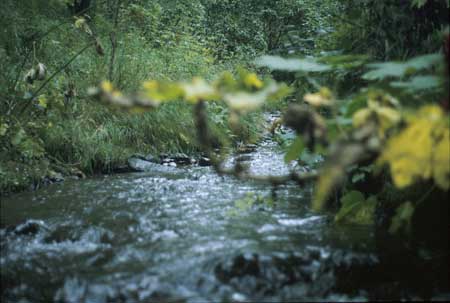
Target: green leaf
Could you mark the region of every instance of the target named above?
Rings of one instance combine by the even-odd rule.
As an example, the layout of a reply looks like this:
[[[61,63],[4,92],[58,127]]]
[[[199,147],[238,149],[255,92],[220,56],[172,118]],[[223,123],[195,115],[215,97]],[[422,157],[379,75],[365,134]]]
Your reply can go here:
[[[411,6],[414,7],[419,8],[419,9],[425,5],[428,1],[429,0],[412,0]]]
[[[381,80],[392,77],[395,78],[400,78],[408,74],[416,72],[421,70],[428,69],[437,64],[442,60],[442,56],[439,54],[426,54],[428,55],[419,56],[411,59],[405,62],[389,62],[368,64],[367,67],[373,70],[364,74],[361,78],[368,80]]]
[[[298,135],[289,148],[284,158],[285,162],[288,163],[292,161],[297,159],[301,154],[304,148],[304,144],[303,139],[299,136]]]
[[[353,175],[351,181],[353,182],[351,183],[356,183],[365,179],[365,173],[359,172],[361,173],[357,173]]]
[[[0,137],[4,136],[6,133],[9,127],[10,126],[6,123],[0,123]]]
[[[409,233],[411,228],[411,223],[412,217],[414,213],[414,207],[412,203],[408,201],[408,202],[404,203],[397,208],[395,216],[392,218],[391,223],[389,230],[390,234],[395,234],[399,233],[403,231],[404,232]]]
[[[374,213],[377,201],[375,196],[371,196],[366,200],[364,196],[361,192],[357,191],[351,191],[344,195],[341,199],[342,206],[338,212],[335,217],[335,222],[340,223],[345,223],[362,225],[366,225],[373,224],[374,220]]]
[[[286,59],[281,57],[275,56],[263,56],[256,60],[256,65],[268,67],[269,69],[276,70],[293,71],[316,72],[321,72],[328,71],[332,68],[328,65],[319,63],[314,59],[304,58],[306,59]]]
[[[406,64],[402,63],[390,62],[385,63],[378,63],[368,64],[367,66],[373,70],[366,73],[362,76],[363,79],[370,80],[382,80],[389,77],[402,77],[406,72],[409,67]]]
[[[417,70],[421,70],[430,68],[435,65],[439,63],[443,60],[443,58],[441,54],[436,53],[434,54],[429,54],[416,57],[409,60],[406,63],[408,66]]]
[[[365,108],[367,105],[367,96],[366,94],[362,94],[354,98],[350,101],[345,103],[343,109],[345,117],[349,118],[353,117],[353,114],[359,110]]]
[[[440,78],[435,76],[431,76],[429,75],[427,76],[417,76],[412,78],[408,81],[400,81],[392,82],[391,81],[390,86],[400,88],[404,88],[409,91],[412,92],[416,92],[418,91],[434,89],[440,86],[441,82]]]
[[[27,136],[25,132],[21,127],[13,137],[11,140],[12,145],[17,146],[21,144],[25,139]]]
[[[351,54],[353,55],[343,55],[327,56],[319,58],[317,62],[331,65],[334,67],[344,69],[351,69],[360,67],[367,63],[368,59],[370,58],[366,55],[356,55]]]

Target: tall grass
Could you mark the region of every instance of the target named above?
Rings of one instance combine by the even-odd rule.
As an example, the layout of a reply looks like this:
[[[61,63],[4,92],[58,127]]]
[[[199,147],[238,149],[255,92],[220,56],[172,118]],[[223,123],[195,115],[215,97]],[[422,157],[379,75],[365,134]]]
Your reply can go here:
[[[178,101],[169,102],[153,112],[141,114],[129,114],[105,107],[87,96],[87,89],[108,78],[111,47],[109,36],[112,22],[98,13],[93,21],[95,32],[103,46],[105,55],[100,57],[92,47],[78,57],[40,92],[46,98],[48,105],[45,109],[39,108],[37,100],[33,100],[25,114],[11,119],[3,114],[10,111],[7,105],[0,105],[0,120],[17,121],[19,126],[26,131],[27,137],[43,148],[45,155],[24,160],[20,147],[9,144],[14,134],[11,130],[9,137],[0,137],[0,141],[7,143],[1,152],[0,167],[0,192],[24,189],[31,183],[37,183],[45,176],[58,169],[59,164],[78,169],[87,174],[111,172],[116,167],[126,164],[126,160],[135,153],[151,154],[183,152],[191,154],[199,152],[197,145],[191,106]],[[211,54],[210,45],[206,45],[189,33],[180,33],[176,40],[156,46],[138,32],[122,30],[117,33],[117,44],[112,81],[116,87],[127,93],[137,92],[143,80],[153,79],[162,80],[185,80],[198,76],[210,79],[222,71],[231,69],[238,64],[246,63],[240,59],[219,64]],[[30,18],[43,32],[56,25],[60,26],[34,45],[23,71],[19,71],[20,77],[37,62],[43,62],[51,75],[79,50],[90,41],[86,34],[74,29],[72,22],[60,25],[60,21],[37,16]],[[26,52],[9,55],[0,48],[0,53],[6,54],[5,59],[10,67],[5,72],[0,93],[11,95],[9,91],[2,90],[10,87],[21,61]],[[230,134],[224,107],[216,103],[211,108],[211,122],[217,133],[223,137]],[[245,130],[231,140],[254,140],[257,126],[255,116],[246,118]],[[24,101],[20,98],[27,92],[34,92],[42,84],[35,82],[32,86],[20,80],[14,91],[17,102],[8,102],[13,105]],[[70,82],[76,88],[76,95],[68,101],[63,97]],[[30,167],[27,177],[19,176]],[[34,126],[31,130],[28,121]]]

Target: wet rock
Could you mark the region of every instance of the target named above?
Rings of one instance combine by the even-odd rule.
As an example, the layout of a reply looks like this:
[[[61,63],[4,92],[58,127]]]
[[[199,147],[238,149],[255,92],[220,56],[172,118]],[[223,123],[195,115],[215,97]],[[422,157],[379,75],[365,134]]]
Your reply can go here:
[[[247,297],[244,295],[240,293],[234,293],[231,298],[233,301],[234,302],[244,302],[248,301]]]
[[[79,179],[85,179],[86,177],[86,176],[81,170],[74,168],[71,170],[71,174],[74,178],[75,177]]]
[[[238,148],[236,152],[239,154],[242,154],[251,153],[255,151],[257,147],[257,145],[253,144],[248,144],[243,146],[242,146]]]
[[[168,168],[160,164],[154,163],[140,159],[136,158],[129,158],[128,163],[129,167],[135,172],[143,172],[147,171],[162,172],[166,172]]]
[[[88,284],[87,282],[79,280],[78,278],[72,278],[66,280],[63,287],[59,290],[57,292],[54,298],[55,302],[83,302],[86,295]]]
[[[221,281],[225,283],[229,282],[232,278],[237,277],[242,277],[247,275],[254,276],[258,276],[260,272],[259,267],[259,258],[257,254],[246,254],[236,256],[231,262],[224,264],[220,264],[216,266],[215,270],[215,274],[217,278]]]
[[[207,157],[203,157],[203,156],[199,158],[198,163],[199,166],[211,166],[211,160]]]
[[[152,235],[152,239],[153,241],[162,240],[170,240],[175,239],[179,237],[177,233],[175,231],[169,230],[165,230],[160,232],[156,232]]]
[[[178,163],[183,163],[190,164],[191,162],[191,158],[185,154],[183,153],[178,153],[174,155],[173,154],[172,159],[173,159]]]
[[[113,173],[129,173],[137,171],[128,165],[122,165],[120,166],[114,167],[112,170]]]
[[[163,159],[168,158],[171,156],[167,153],[160,153],[159,155],[159,159]]]
[[[144,156],[139,154],[136,154],[131,157],[127,160],[127,165],[122,165],[114,167],[112,170],[113,173],[128,173],[137,172],[150,171],[152,167],[153,164],[159,163],[160,162],[155,159],[157,158],[151,158],[150,159],[151,155]]]
[[[37,220],[27,220],[27,221],[23,223],[16,226],[9,227],[7,228],[7,232],[11,232],[17,235],[34,235],[38,233],[43,227],[44,229],[44,225],[43,221]]]
[[[99,283],[91,283],[80,278],[67,278],[62,286],[56,293],[53,300],[55,302],[98,302],[100,303],[113,302],[186,302],[178,297],[176,297],[169,292],[170,286],[162,283],[155,277],[149,276],[144,278],[140,281],[135,279],[126,281],[125,283],[111,283],[107,284]]]
[[[218,264],[214,270],[216,278],[223,283],[230,285],[236,291],[245,295],[254,296],[265,296],[279,293],[281,288],[286,294],[295,290],[296,294],[309,297],[323,297],[335,292],[346,293],[357,295],[362,286],[367,285],[363,281],[370,280],[370,273],[378,261],[369,255],[338,252],[334,254],[325,254],[317,249],[306,251],[300,254],[294,254],[263,256],[246,254],[237,256],[230,260]]]
[[[64,180],[64,178],[62,174],[58,172],[50,171],[48,177],[49,180],[54,183],[59,182],[65,181]]]
[[[237,161],[251,161],[252,157],[251,155],[241,155],[237,157],[236,160]]]
[[[144,155],[139,153],[135,153],[137,154],[133,154],[130,158],[135,158],[147,161],[149,161],[145,158],[148,157]]]
[[[153,154],[149,154],[145,156],[143,160],[154,163],[160,163],[160,159],[159,158],[152,155]]]
[[[44,177],[40,183],[32,185],[31,189],[35,190],[40,188],[42,186],[46,186],[51,184],[63,182],[65,179],[63,175],[61,173],[53,171],[49,171],[47,175],[47,176]]]
[[[69,225],[63,225],[59,226],[45,237],[44,239],[44,243],[58,243],[66,241],[77,241],[79,237],[79,236],[74,234],[74,230],[73,226]]]
[[[192,159],[187,155],[183,153],[177,153],[172,155],[171,155],[163,158],[162,163],[174,163],[177,165],[189,165],[193,163]]]

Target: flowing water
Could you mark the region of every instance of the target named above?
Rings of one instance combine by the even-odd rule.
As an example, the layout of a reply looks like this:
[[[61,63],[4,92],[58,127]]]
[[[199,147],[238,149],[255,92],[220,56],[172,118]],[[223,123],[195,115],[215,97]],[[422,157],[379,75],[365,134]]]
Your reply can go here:
[[[336,253],[373,258],[373,234],[366,228],[336,228],[327,216],[315,214],[309,209],[312,186],[284,185],[275,189],[265,184],[219,176],[210,167],[188,166],[179,168],[160,166],[147,172],[110,175],[78,181],[69,180],[37,191],[13,195],[1,201],[1,256],[2,302],[35,302],[61,301],[66,302],[207,301],[243,301],[364,299],[364,292],[353,291],[345,293],[337,291],[336,275],[330,266]],[[252,171],[257,174],[284,174],[290,169],[283,163],[283,154],[277,145],[267,136],[254,151],[245,155]]]

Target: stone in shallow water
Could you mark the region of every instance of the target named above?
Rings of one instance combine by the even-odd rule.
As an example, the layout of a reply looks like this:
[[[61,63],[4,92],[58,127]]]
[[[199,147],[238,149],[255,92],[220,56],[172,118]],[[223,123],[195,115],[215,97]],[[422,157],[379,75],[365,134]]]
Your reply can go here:
[[[43,228],[45,228],[44,222],[40,220],[28,220],[16,226],[10,227],[7,228],[7,232],[12,232],[16,234],[17,235],[32,235],[36,234]]]
[[[175,231],[171,230],[165,230],[160,232],[156,232],[152,235],[152,239],[153,241],[162,240],[170,240],[178,238],[179,236]]]
[[[290,254],[274,254],[267,256],[263,256],[256,254],[242,254],[216,265],[214,272],[217,279],[221,282],[231,286],[234,291],[253,298],[261,298],[276,294],[290,298],[296,297],[323,298],[335,293],[350,293],[361,288],[357,287],[349,290],[347,286],[364,285],[362,281],[370,279],[370,274],[377,262],[372,255],[348,253],[338,251],[332,254],[325,254],[317,249],[308,249],[302,253]],[[359,295],[358,292],[351,295]]]
[[[148,154],[143,160],[154,163],[160,163],[160,162],[159,158],[156,157],[151,154]]]
[[[198,165],[201,166],[210,166],[211,164],[211,160],[209,158],[205,157],[200,157],[199,162],[198,160]]]
[[[136,158],[131,158],[128,160],[128,164],[131,169],[136,172],[171,172],[173,168],[171,166],[170,168],[166,166],[159,164],[151,162]]]

